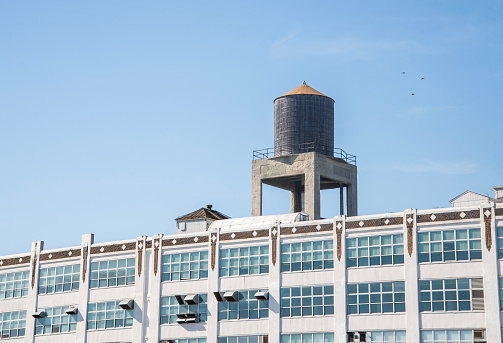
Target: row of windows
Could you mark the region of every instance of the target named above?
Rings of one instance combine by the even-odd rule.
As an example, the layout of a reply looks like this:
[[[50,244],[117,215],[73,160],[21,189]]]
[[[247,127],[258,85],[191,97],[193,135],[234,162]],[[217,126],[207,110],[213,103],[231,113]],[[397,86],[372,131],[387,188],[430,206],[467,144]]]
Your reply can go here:
[[[45,294],[65,292],[79,289],[79,282],[80,264],[76,264],[72,265],[62,266],[57,267],[45,268],[40,269],[39,278],[39,285],[38,294]]]
[[[419,263],[443,261],[481,260],[481,234],[479,228],[424,232],[418,232],[418,259]],[[347,238],[347,267],[355,267],[398,264],[403,264],[403,234],[395,234],[352,238]],[[282,272],[333,269],[333,240],[305,242],[281,244],[281,268]],[[233,276],[269,273],[269,247],[265,245],[239,248],[221,249],[220,256],[220,276]],[[203,251],[162,255],[162,281],[173,281],[208,278],[208,251]],[[135,258],[91,262],[90,288],[110,287],[135,284]],[[47,294],[78,290],[80,264],[59,267],[41,268],[39,279],[39,294]],[[29,271],[13,273],[0,274],[0,299],[20,297],[28,295]],[[498,243],[498,258],[503,258],[503,227],[497,227]]]
[[[318,316],[329,315],[334,314],[334,290],[332,285],[327,285],[323,286],[307,286],[301,287],[281,288],[281,297],[280,304],[281,308],[280,317]]]
[[[25,335],[26,319],[26,311],[16,311],[10,312],[0,313],[0,338],[6,338],[21,337]]]
[[[220,251],[220,276],[231,276],[244,275],[263,274],[269,272],[269,245],[262,245],[264,246],[240,247],[242,248],[222,249]]]
[[[133,316],[133,310],[124,310],[119,307],[119,300],[89,304],[87,328],[91,330],[95,329],[118,328],[132,326]],[[76,331],[77,315],[66,315],[67,306],[60,307],[48,308],[44,310],[45,316],[41,318],[37,318],[35,324],[35,334],[45,334],[71,332]],[[421,330],[421,342],[428,343],[460,343],[471,342],[475,339],[483,339],[485,335],[484,330]],[[0,326],[1,338],[21,337],[25,335],[26,311],[16,311],[12,312],[0,313]],[[288,334],[281,335],[281,343],[329,343],[334,342],[334,334],[329,332],[323,333],[310,333]],[[360,342],[363,336],[366,340],[377,343],[386,342],[405,343],[405,331],[373,331],[359,333]],[[219,338],[218,343],[259,343],[259,336],[228,336]],[[206,295],[201,294],[197,305],[190,305],[184,309],[191,312],[197,312],[201,314],[206,312],[206,307],[189,307],[206,303]],[[162,303],[161,308],[176,306],[176,313],[184,313],[183,305],[173,304],[174,297],[164,297]],[[203,338],[175,340],[179,343],[206,343]],[[348,335],[348,342],[353,342],[356,334],[351,332]],[[308,297],[315,290],[305,292]]]
[[[320,332],[322,333],[308,333],[286,334],[281,334],[281,343],[334,343],[334,333],[328,332],[324,332],[326,333]]]
[[[287,243],[281,244],[281,272],[296,271],[302,271],[326,269],[333,269],[333,240],[325,240],[323,241],[315,241],[296,243]]]
[[[474,309],[472,306],[473,298],[477,296],[477,291],[482,292],[482,279],[447,279],[443,280],[419,280],[419,298],[420,312],[431,311],[470,311]],[[483,292],[478,296],[483,302]]]
[[[256,290],[248,290],[238,291],[237,301],[233,302],[218,302],[218,319],[221,320],[246,319],[254,319],[267,318],[268,316],[269,300],[258,300],[254,295],[261,290]]]
[[[175,296],[169,296],[161,298],[160,318],[161,324],[172,324],[176,323],[178,318],[176,314],[182,313],[186,314],[189,313],[193,313],[197,317],[197,321],[205,322],[207,319],[207,294],[197,294],[195,300],[196,304],[191,305],[185,304],[179,304]]]
[[[347,314],[353,314],[382,313],[396,313],[405,312],[405,290],[403,281],[399,281],[395,282],[383,282],[369,283],[347,284]]]
[[[0,299],[15,298],[25,296],[27,296],[28,292],[29,280],[29,271],[22,271],[24,272],[19,272],[3,274],[0,274]]]
[[[165,255],[162,256],[162,266],[161,281],[171,281],[186,280],[208,278],[208,251],[197,251],[195,252],[180,253]]]
[[[135,280],[135,258],[124,258],[126,259],[109,260],[91,263],[90,282],[90,288],[99,288],[134,284]]]
[[[129,327],[133,325],[133,310],[124,310],[119,305],[120,301],[110,301],[106,302],[92,303],[88,304],[87,330],[101,329],[116,328]]]
[[[418,262],[454,261],[471,260],[479,260],[482,258],[481,247],[481,235],[479,227],[472,229],[464,229],[422,232],[418,232]]]
[[[61,307],[48,308],[44,310],[45,315],[41,318],[36,318],[35,325],[35,335],[41,334],[62,333],[75,331],[77,327],[77,315],[69,315],[65,312],[70,306],[63,306]]]
[[[381,265],[402,264],[404,261],[403,234],[396,234],[394,235],[387,235],[352,238],[346,240],[347,254],[347,267],[376,266]]]
[[[483,339],[485,336],[485,330],[421,330],[421,342],[424,343],[472,343],[476,339]]]

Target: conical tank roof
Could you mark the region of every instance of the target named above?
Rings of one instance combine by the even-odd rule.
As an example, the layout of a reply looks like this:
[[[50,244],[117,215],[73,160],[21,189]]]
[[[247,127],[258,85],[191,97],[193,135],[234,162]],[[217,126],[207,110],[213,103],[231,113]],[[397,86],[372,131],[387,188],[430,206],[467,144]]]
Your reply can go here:
[[[305,81],[304,81],[302,85],[296,88],[289,92],[282,95],[275,99],[275,100],[282,97],[293,95],[317,95],[326,97],[331,99],[331,98],[322,93],[307,85]]]

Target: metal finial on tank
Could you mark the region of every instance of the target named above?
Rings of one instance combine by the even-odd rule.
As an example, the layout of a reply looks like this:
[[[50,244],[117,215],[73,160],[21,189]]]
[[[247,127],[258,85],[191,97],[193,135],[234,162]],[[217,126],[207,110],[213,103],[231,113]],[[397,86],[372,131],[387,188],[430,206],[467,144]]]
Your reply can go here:
[[[317,152],[329,156],[333,156],[334,152],[334,100],[309,86],[304,82],[302,85],[274,100],[275,156],[279,156],[309,152]]]

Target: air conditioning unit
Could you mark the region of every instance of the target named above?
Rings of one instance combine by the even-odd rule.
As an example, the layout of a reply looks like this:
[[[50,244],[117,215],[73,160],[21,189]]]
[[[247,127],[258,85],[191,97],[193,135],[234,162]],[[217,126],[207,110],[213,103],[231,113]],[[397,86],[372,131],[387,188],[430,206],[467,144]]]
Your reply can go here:
[[[479,343],[486,343],[485,332],[484,330],[474,330],[474,342]]]
[[[219,302],[223,302],[225,301],[222,296],[222,293],[220,292],[213,292],[214,295],[218,303]]]
[[[37,311],[35,312],[31,315],[35,318],[41,318],[45,317],[45,312],[43,311]]]
[[[259,291],[254,294],[255,298],[259,300],[268,300],[269,298],[269,292],[265,291]]]
[[[268,343],[268,335],[261,335],[263,336],[259,336],[259,343]]]
[[[195,305],[199,303],[199,297],[196,293],[196,295],[186,295],[184,299],[183,299],[186,304],[191,305]]]
[[[75,306],[69,306],[69,307],[65,312],[66,314],[71,315],[76,315],[78,312],[78,308],[75,304]]]
[[[196,313],[178,313],[177,316],[177,323],[181,324],[186,323],[196,323],[199,321]]]
[[[126,310],[130,310],[134,308],[134,300],[132,299],[128,299],[130,300],[124,300],[120,301],[119,305],[122,309]]]
[[[224,300],[228,302],[234,302],[238,301],[238,292],[236,291],[227,291],[229,292],[225,292],[223,295]]]
[[[353,343],[358,343],[367,342],[367,332],[348,332],[347,334],[348,338],[348,342]]]
[[[175,297],[179,305],[184,305],[184,297],[181,295],[175,295]]]

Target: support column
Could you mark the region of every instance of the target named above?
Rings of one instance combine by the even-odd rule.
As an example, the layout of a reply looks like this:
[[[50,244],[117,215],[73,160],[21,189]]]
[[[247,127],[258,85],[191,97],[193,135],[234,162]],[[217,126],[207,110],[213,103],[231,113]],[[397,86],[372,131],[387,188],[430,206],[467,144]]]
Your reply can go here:
[[[358,209],[357,188],[357,183],[355,182],[347,185],[347,216],[357,216],[358,214]]]
[[[494,207],[483,207],[483,204],[480,211],[482,246],[483,276],[484,302],[486,325],[486,336],[487,342],[501,342],[501,326],[500,307],[499,302],[494,300],[499,299],[498,261],[497,251]]]
[[[342,184],[340,184],[340,215],[343,216],[344,214],[344,185]]]
[[[404,259],[405,300],[406,320],[406,332],[407,342],[420,342],[420,331],[418,289],[418,272],[417,249],[417,225],[416,221],[417,213],[417,209],[412,209],[404,211],[403,223],[404,235],[403,233]]]
[[[80,276],[79,292],[78,311],[79,315],[78,316],[76,335],[76,343],[87,343],[87,311],[89,296],[90,261],[90,256],[91,246],[94,242],[94,236],[92,233],[82,235],[81,245]]]
[[[310,170],[306,172],[305,177],[305,193],[305,209],[308,214],[315,220],[320,219],[320,175],[317,171],[315,166],[314,170]]]
[[[31,315],[37,310],[38,302],[38,285],[39,275],[40,253],[43,248],[44,241],[37,241],[32,243],[31,248],[30,271],[30,275],[27,299],[27,303],[26,326],[25,336],[27,341],[35,342],[35,337],[34,333],[35,329],[35,318]]]
[[[334,302],[334,321],[335,343],[347,343],[347,336],[346,334],[348,330],[347,322],[346,285],[347,281],[346,260],[346,250],[345,246],[346,242],[345,216],[339,216],[334,218],[334,249],[335,253],[334,260],[334,293],[335,297]]]
[[[262,181],[259,176],[253,176],[252,179],[252,216],[261,216],[262,214]]]
[[[295,183],[295,188],[291,193],[291,213],[295,213],[303,211],[302,210],[302,198],[303,186],[300,181]]]

